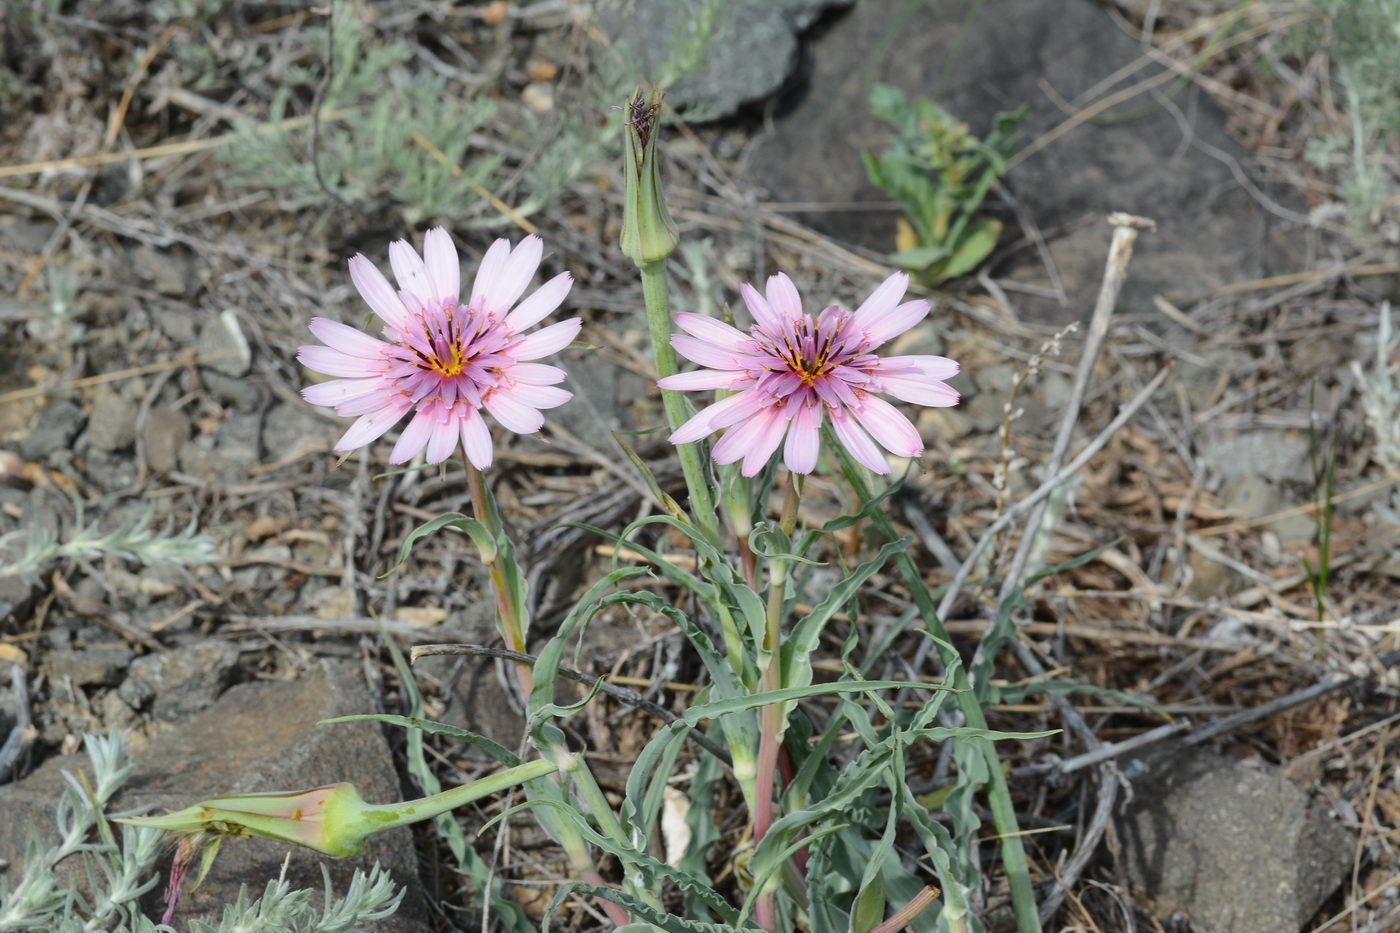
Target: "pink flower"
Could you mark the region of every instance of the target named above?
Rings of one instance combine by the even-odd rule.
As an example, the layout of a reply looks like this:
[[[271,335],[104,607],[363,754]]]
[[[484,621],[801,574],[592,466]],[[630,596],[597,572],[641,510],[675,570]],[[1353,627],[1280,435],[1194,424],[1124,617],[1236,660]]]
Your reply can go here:
[[[675,314],[674,322],[685,333],[672,335],[671,342],[678,353],[706,368],[661,379],[663,390],[728,390],[734,393],[700,411],[669,437],[674,444],[694,442],[720,429],[728,429],[712,450],[715,461],[724,465],[742,459],[742,474],[750,477],[761,471],[784,438],[784,463],[794,473],[809,473],[816,467],[822,421],[829,419],[836,436],[858,462],[880,474],[889,472],[889,465],[875,442],[900,458],[921,456],[924,444],[914,425],[879,394],[925,406],[956,406],[960,395],[943,381],[960,371],[957,362],[938,356],[877,356],[871,351],[920,322],[930,310],[927,300],[900,303],[908,284],[908,274],[898,272],[885,280],[853,314],[833,304],[816,315],[803,314],[798,290],[784,273],[769,277],[765,297],[745,283],[740,291],[756,323],[747,334],[714,318],[692,313]]]
[[[338,415],[359,417],[334,447],[339,451],[354,450],[380,437],[410,411],[414,412],[391,452],[390,463],[407,462],[426,447],[429,464],[447,460],[460,442],[473,466],[483,470],[493,461],[492,439],[481,409],[510,431],[525,434],[537,432],[544,422],[541,410],[564,404],[573,394],[555,386],[567,376],[562,369],[532,361],[564,349],[582,326],[578,318],[558,322],[527,335],[523,332],[554,311],[568,294],[573,280],[568,272],[558,274],[517,305],[540,263],[543,246],[539,236],[528,236],[513,250],[506,239],[497,239],[484,255],[466,303],[460,303],[460,270],[455,245],[445,229],[438,227],[426,233],[422,258],[405,239],[390,244],[390,263],[399,287],[398,291],[362,253],[348,261],[352,283],[384,325],[384,341],[327,318],[313,318],[309,330],[326,345],[301,346],[297,359],[311,370],[340,378],[304,388],[301,395],[312,404],[333,407]]]

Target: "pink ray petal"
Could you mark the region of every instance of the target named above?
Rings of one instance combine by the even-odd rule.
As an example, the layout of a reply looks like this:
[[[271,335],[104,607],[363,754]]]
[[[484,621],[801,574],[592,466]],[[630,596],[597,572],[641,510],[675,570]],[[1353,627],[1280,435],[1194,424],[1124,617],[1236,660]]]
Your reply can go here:
[[[533,385],[526,383],[519,383],[507,390],[497,390],[507,392],[512,399],[532,408],[539,409],[549,409],[557,407],[572,399],[573,393],[555,386]]]
[[[841,408],[828,408],[833,428],[839,440],[857,462],[879,474],[889,474],[888,463],[870,438],[855,421],[848,412]]]
[[[477,271],[468,303],[472,308],[483,308],[489,291],[498,280],[508,261],[511,253],[511,246],[509,240],[501,238],[494,241],[483,256]]]
[[[305,387],[301,391],[302,397],[309,403],[319,406],[334,406],[344,402],[376,394],[383,383],[381,377],[338,379]]]
[[[524,238],[512,251],[499,276],[494,282],[488,283],[484,298],[487,311],[498,311],[510,307],[525,291],[539,266],[543,250],[543,243],[540,237],[532,234]]]
[[[745,283],[740,286],[740,294],[759,328],[770,336],[775,337],[781,333],[781,320],[764,297],[759,294],[751,285]]]
[[[460,438],[459,417],[446,412],[432,424],[426,450],[426,462],[430,464],[440,463],[448,458],[457,446]]]
[[[868,330],[873,321],[882,317],[897,306],[907,290],[909,282],[908,273],[896,272],[883,281],[857,309],[852,318],[852,325],[859,330]]]
[[[356,449],[365,445],[383,435],[412,407],[412,400],[403,396],[396,396],[380,409],[360,416],[337,442],[334,449],[342,452]]]
[[[439,301],[456,303],[460,292],[460,268],[457,250],[450,234],[442,227],[435,227],[426,234],[424,240],[424,256],[427,279],[435,296]]]
[[[930,305],[926,300],[915,300],[897,306],[891,310],[877,317],[869,318],[862,330],[865,340],[864,349],[868,351],[905,332],[921,322],[929,313]]]
[[[567,378],[567,374],[564,370],[557,367],[545,364],[529,363],[517,363],[510,367],[511,377],[517,382],[535,385],[553,385],[563,381]]]
[[[777,439],[769,449],[770,454],[782,436],[782,430],[786,425],[782,410],[777,406],[770,406],[737,424],[716,443],[713,452],[715,462],[723,464],[731,463],[747,457],[756,445],[763,444],[772,434],[777,433]],[[775,429],[774,424],[781,421]]]
[[[883,399],[868,394],[861,397],[860,405],[850,410],[862,427],[880,444],[897,456],[911,458],[919,457],[924,451],[923,441],[914,425],[904,415]]]
[[[793,415],[787,435],[784,451],[784,463],[792,473],[809,474],[817,465],[820,446],[820,427],[823,417],[823,406],[819,403],[801,404]]]
[[[484,405],[498,423],[512,432],[522,434],[533,434],[541,428],[544,422],[544,417],[539,411],[524,404],[502,391],[494,391],[484,398]]]
[[[374,361],[384,359],[392,348],[389,344],[372,337],[353,327],[325,318],[318,317],[312,319],[309,325],[311,332],[328,346],[348,355]]]
[[[875,368],[875,372],[885,375],[908,377],[917,375],[936,380],[946,380],[958,375],[961,366],[954,360],[939,356],[925,355],[910,355],[908,356],[890,356],[879,359]]]
[[[473,407],[467,409],[460,421],[461,440],[469,462],[479,470],[484,470],[491,465],[493,458],[493,446],[489,428],[477,409]]]
[[[942,382],[911,378],[883,376],[879,380],[879,390],[904,401],[929,407],[949,407],[957,405],[960,400],[960,395],[956,390]]]
[[[310,370],[327,375],[352,378],[376,375],[379,367],[374,363],[359,357],[351,356],[327,346],[306,345],[299,348],[297,359]]]
[[[410,420],[401,433],[390,454],[389,464],[399,464],[409,461],[421,451],[428,442],[437,416],[434,409],[426,407],[418,410]]]
[[[581,328],[581,319],[575,318],[550,325],[521,338],[510,346],[509,353],[517,360],[527,361],[550,355],[563,349],[571,343]]]
[[[563,272],[548,281],[517,306],[505,317],[505,323],[508,329],[518,334],[532,326],[557,309],[571,290],[573,279],[570,273]]]
[[[658,380],[657,385],[663,389],[677,391],[692,391],[736,388],[750,377],[744,372],[702,369],[678,374]]]
[[[359,293],[374,312],[391,327],[401,328],[407,325],[410,319],[409,314],[393,288],[378,268],[362,254],[357,254],[349,260],[349,268],[352,282]]]
[[[769,277],[766,287],[766,296],[769,307],[781,318],[794,323],[802,317],[801,298],[794,284],[786,274],[781,272]]]
[[[745,352],[754,345],[752,338],[723,321],[705,315],[689,312],[681,312],[673,316],[674,323],[687,333],[698,339],[730,351]]]
[[[784,438],[789,426],[787,411],[778,405],[754,416],[753,422],[757,422],[760,426],[757,437],[745,453],[741,467],[741,474],[746,477],[753,477],[763,470]]]
[[[391,243],[389,250],[391,267],[401,291],[409,293],[425,305],[434,303],[434,293],[428,281],[426,268],[422,259],[407,240],[400,239]]]
[[[717,345],[686,334],[672,334],[670,341],[673,348],[687,359],[707,368],[727,370],[743,369],[744,363],[741,355]]]

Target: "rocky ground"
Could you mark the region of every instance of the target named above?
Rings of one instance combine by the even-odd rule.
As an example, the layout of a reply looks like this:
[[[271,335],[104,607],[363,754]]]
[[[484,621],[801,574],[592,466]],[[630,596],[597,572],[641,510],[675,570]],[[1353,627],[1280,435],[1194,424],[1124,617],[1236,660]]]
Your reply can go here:
[[[294,360],[311,316],[361,317],[342,261],[359,249],[382,262],[389,240],[434,221],[451,222],[470,265],[493,237],[538,228],[548,244],[542,276],[571,269],[588,349],[563,354],[577,396],[539,436],[501,442],[494,486],[530,574],[538,631],[546,632],[609,551],[569,522],[620,528],[650,502],[608,435],[659,424],[637,283],[616,249],[620,175],[599,94],[619,60],[682,70],[670,102],[687,121],[668,131],[668,190],[687,247],[674,270],[679,301],[696,308],[734,300],[738,284],[784,268],[810,293],[856,300],[887,272],[895,216],[867,181],[859,153],[884,139],[863,101],[870,76],[940,99],[981,133],[995,111],[1027,104],[1018,156],[989,206],[1007,230],[983,271],[935,293],[936,313],[895,349],[956,357],[964,403],[919,421],[931,453],[893,502],[932,584],[941,586],[1010,496],[1033,487],[1069,397],[1082,330],[1007,404],[1029,359],[1067,322],[1085,319],[1100,281],[1114,209],[1149,217],[1080,419],[1088,439],[1165,366],[1166,382],[1085,471],[1054,525],[1047,565],[1116,540],[1097,560],[1035,588],[1019,632],[1057,676],[1151,700],[1170,720],[1100,693],[1073,697],[1079,721],[1055,738],[1007,746],[1007,760],[1042,890],[1072,880],[1050,929],[1394,930],[1400,789],[1395,780],[1397,527],[1380,516],[1392,490],[1362,406],[1381,302],[1400,296],[1394,252],[1313,214],[1328,186],[1302,159],[1305,136],[1328,109],[1261,74],[1294,22],[1264,9],[1219,43],[1230,4],[1195,3],[1162,19],[1147,4],[734,0],[700,34],[659,5],[481,4],[336,5],[411,50],[399,67],[498,102],[467,151],[499,166],[462,216],[424,213],[395,192],[355,186],[352,176],[245,185],[224,153],[240,120],[266,121],[277,87],[302,87],[286,115],[309,113],[333,82],[295,84],[297,69],[324,74],[316,11],[116,4],[4,16],[4,103],[17,115],[0,132],[0,684],[0,867],[22,863],[29,825],[42,826],[85,734],[128,729],[139,766],[120,805],[179,806],[209,794],[354,781],[371,800],[418,794],[398,729],[314,723],[328,716],[409,708],[382,641],[495,643],[488,589],[475,555],[452,540],[426,541],[403,571],[386,576],[409,529],[469,503],[460,470],[387,474],[384,444],[339,460],[330,447],[344,426],[296,395],[309,378]],[[616,615],[590,629],[585,669],[628,677],[658,703],[682,709],[699,670],[661,619]],[[508,682],[491,662],[435,658],[414,668],[429,714],[515,745],[523,725]],[[391,833],[335,876],[378,859],[413,891],[391,930],[473,928],[435,835]],[[189,909],[206,912],[281,870],[281,849],[231,844]],[[600,706],[587,736],[605,773],[619,781],[647,729],[626,708]],[[969,648],[988,623],[1009,538],[948,622]],[[531,173],[559,139],[595,157],[543,199]],[[1033,696],[993,711],[999,728],[1064,729],[1063,708]],[[448,783],[469,779],[484,767],[467,749],[430,742],[432,768]],[[553,877],[556,857],[522,823],[517,836],[535,879]],[[658,435],[630,435],[665,483],[680,477]],[[1317,465],[1335,441],[1335,517],[1318,507]],[[809,520],[845,510],[838,486],[817,482]],[[319,885],[318,861],[299,855],[289,869],[298,883]],[[892,619],[908,604],[894,577],[880,580]],[[1331,580],[1320,610],[1308,580],[1325,563]],[[994,884],[982,907],[996,929],[1004,893]],[[350,131],[332,121],[306,160]],[[1009,657],[1000,675],[1016,684],[1032,674]],[[519,886],[527,910],[543,908],[537,889]],[[913,779],[935,779],[934,751]]]

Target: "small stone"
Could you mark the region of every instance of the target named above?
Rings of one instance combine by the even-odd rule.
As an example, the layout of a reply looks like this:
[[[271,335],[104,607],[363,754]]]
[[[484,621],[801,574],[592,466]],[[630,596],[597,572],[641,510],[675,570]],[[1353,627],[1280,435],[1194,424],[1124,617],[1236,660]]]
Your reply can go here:
[[[112,453],[129,449],[135,442],[138,405],[109,387],[103,387],[98,390],[96,400],[89,422],[88,443],[96,450]]]
[[[159,250],[149,245],[140,245],[128,254],[131,270],[145,282],[149,283],[158,291],[166,295],[187,296],[195,276],[190,256],[179,249],[164,248]]]
[[[540,82],[533,82],[526,85],[521,92],[521,98],[528,108],[536,113],[543,114],[552,110],[554,106],[554,97],[552,88],[547,84]]]
[[[1159,916],[1182,910],[1202,929],[1246,933],[1281,933],[1300,930],[1338,886],[1351,866],[1356,843],[1351,833],[1313,803],[1300,788],[1283,778],[1209,752],[1175,754],[1157,771],[1136,783],[1132,799],[1119,820],[1128,877],[1149,895]]]
[[[202,366],[229,376],[239,377],[245,375],[251,367],[251,350],[235,313],[226,310],[216,317],[208,318],[201,329],[197,347]]]
[[[120,674],[130,666],[134,655],[130,650],[114,648],[89,648],[79,650],[63,649],[50,652],[45,659],[44,665],[51,679],[59,683],[70,682],[78,686],[98,686],[115,685],[120,679]]]
[[[352,589],[336,586],[328,586],[320,589],[313,594],[310,601],[315,608],[315,615],[324,619],[343,619],[354,615],[355,595]]]
[[[70,447],[86,420],[84,413],[74,404],[63,400],[51,405],[43,411],[30,434],[21,445],[23,458],[30,461],[42,460],[57,450]]]
[[[168,651],[144,656],[132,663],[130,673],[118,692],[132,708],[139,708],[153,696],[152,714],[155,718],[167,721],[179,721],[210,707],[230,684],[239,656],[238,649],[226,641],[206,640]]]
[[[256,518],[244,528],[244,536],[250,543],[256,543],[281,532],[287,528],[290,520],[284,516],[261,515]]]
[[[153,307],[152,313],[160,330],[175,343],[182,348],[194,344],[196,336],[196,319],[193,312],[186,306],[176,307]]]
[[[131,731],[140,725],[141,719],[138,713],[115,691],[109,691],[103,695],[100,704],[101,718],[108,729]]]
[[[158,407],[148,412],[142,436],[148,468],[158,473],[168,473],[177,466],[179,448],[190,438],[191,430],[189,419],[179,412],[165,407]]]

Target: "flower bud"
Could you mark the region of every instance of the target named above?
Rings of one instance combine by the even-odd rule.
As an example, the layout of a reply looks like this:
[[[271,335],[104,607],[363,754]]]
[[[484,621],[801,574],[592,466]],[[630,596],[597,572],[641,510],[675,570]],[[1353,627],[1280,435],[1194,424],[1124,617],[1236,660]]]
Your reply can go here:
[[[365,803],[354,786],[347,783],[337,783],[297,792],[280,792],[214,797],[180,811],[160,816],[123,819],[119,822],[160,829],[180,834],[207,833],[219,836],[259,837],[307,847],[334,857],[353,856],[363,852],[366,837],[379,829],[379,822],[370,816],[374,808]]]
[[[625,203],[621,242],[622,251],[640,267],[663,259],[675,249],[679,238],[661,192],[656,147],[658,121],[663,94],[655,87],[647,96],[638,90],[627,104],[625,156]]]

